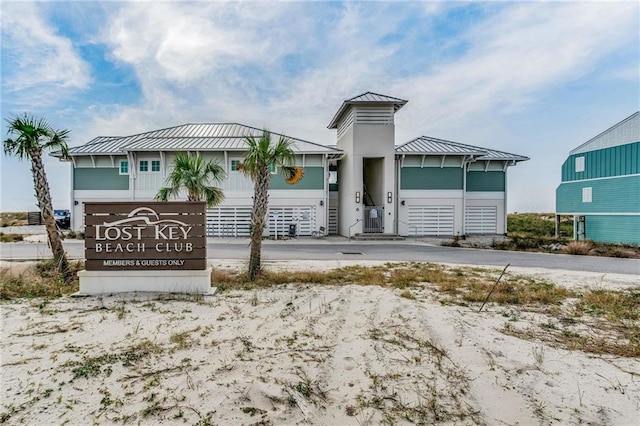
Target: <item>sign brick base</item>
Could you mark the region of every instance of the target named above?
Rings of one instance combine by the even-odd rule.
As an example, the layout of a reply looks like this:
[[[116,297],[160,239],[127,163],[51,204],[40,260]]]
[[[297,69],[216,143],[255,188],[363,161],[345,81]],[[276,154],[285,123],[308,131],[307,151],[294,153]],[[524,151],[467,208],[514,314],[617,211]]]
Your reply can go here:
[[[212,268],[202,270],[162,270],[152,271],[148,270],[140,271],[78,271],[80,289],[76,295],[100,295],[127,292],[156,292],[190,294],[212,295],[215,291],[211,286],[211,276]]]

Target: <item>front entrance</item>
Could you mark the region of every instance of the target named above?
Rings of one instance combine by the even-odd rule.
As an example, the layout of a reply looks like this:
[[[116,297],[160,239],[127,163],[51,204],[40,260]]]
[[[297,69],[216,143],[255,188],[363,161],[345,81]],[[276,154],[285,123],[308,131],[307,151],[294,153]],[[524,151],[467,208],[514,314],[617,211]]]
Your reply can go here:
[[[384,223],[385,219],[384,204],[385,199],[384,190],[384,158],[380,157],[376,158],[363,158],[363,202],[364,206],[363,213],[363,233],[384,233]]]
[[[363,229],[363,233],[384,233],[384,206],[364,206]]]

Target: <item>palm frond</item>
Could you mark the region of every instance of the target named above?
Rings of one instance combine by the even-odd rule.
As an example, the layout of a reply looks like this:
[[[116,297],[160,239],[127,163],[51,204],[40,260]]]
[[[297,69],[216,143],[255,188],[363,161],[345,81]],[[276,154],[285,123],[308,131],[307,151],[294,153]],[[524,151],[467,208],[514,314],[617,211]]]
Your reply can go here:
[[[8,126],[8,134],[15,136],[15,139],[8,139],[4,141],[3,146],[6,155],[14,155],[20,158],[25,158],[29,157],[34,153],[39,153],[43,150],[47,150],[54,149],[59,150],[65,158],[68,153],[67,141],[69,130],[57,130],[53,129],[46,119],[33,117],[25,113],[21,116],[16,116],[11,119],[6,119]]]
[[[161,189],[156,195],[156,199],[167,202],[169,198],[175,198],[179,197],[182,189],[186,189],[188,201],[205,201],[209,207],[219,204],[224,198],[224,194],[222,189],[208,185],[212,182],[218,183],[223,181],[226,176],[224,169],[218,162],[212,160],[206,161],[200,154],[192,155],[186,152],[177,152],[173,161],[173,167],[166,180],[167,187]]]

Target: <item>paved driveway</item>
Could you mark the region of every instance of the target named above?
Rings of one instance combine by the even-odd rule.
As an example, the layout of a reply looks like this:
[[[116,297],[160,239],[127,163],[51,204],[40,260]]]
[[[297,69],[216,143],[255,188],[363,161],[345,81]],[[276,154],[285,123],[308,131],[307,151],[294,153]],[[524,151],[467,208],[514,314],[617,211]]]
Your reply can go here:
[[[329,237],[321,240],[306,238],[283,241],[263,241],[263,260],[360,260],[440,262],[460,264],[504,266],[509,262],[512,266],[583,271],[603,273],[640,274],[640,260],[557,254],[518,252],[460,248],[437,246],[411,240],[396,242],[354,242],[341,237]],[[249,239],[209,238],[208,243],[208,259],[249,259]],[[40,243],[2,243],[0,247],[0,260],[22,260],[48,258],[51,254],[46,244]],[[64,244],[70,258],[81,260],[84,256],[83,241],[75,240],[65,240]]]

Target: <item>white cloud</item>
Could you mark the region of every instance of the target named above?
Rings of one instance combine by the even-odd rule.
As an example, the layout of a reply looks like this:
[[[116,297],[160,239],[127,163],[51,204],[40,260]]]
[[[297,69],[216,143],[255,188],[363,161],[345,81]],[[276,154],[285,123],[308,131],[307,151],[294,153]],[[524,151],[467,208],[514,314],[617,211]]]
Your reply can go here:
[[[418,104],[411,114],[414,119],[419,114],[427,115],[434,121],[450,126],[451,122],[467,115],[515,112],[536,99],[539,93],[570,81],[577,80],[592,72],[605,57],[635,41],[637,49],[638,7],[637,3],[527,3],[511,5],[492,17],[478,24],[464,35],[470,47],[465,54],[449,62],[439,64],[433,72],[396,82],[394,89],[401,93],[412,94]]]
[[[26,2],[4,2],[2,6],[2,30],[3,66],[3,90],[7,92],[30,91],[25,100],[38,95],[43,102],[47,97],[54,97],[62,92],[86,87],[91,81],[89,68],[79,55],[69,39],[59,35],[43,18],[35,4]],[[46,87],[46,94],[39,91],[43,86]]]

